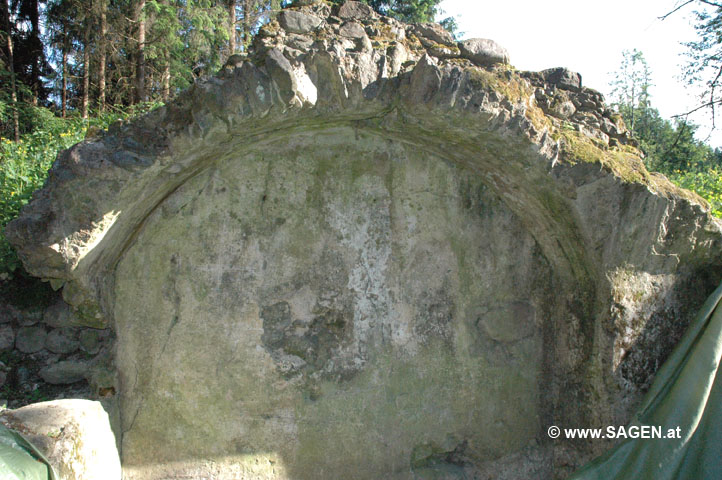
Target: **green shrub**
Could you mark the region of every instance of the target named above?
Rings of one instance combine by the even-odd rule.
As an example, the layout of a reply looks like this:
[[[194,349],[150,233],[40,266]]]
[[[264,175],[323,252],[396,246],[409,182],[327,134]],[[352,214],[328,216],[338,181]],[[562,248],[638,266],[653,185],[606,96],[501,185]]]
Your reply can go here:
[[[722,169],[718,168],[713,168],[706,171],[685,171],[677,170],[667,173],[668,178],[674,183],[683,188],[694,191],[710,203],[713,215],[717,217],[722,217]]]

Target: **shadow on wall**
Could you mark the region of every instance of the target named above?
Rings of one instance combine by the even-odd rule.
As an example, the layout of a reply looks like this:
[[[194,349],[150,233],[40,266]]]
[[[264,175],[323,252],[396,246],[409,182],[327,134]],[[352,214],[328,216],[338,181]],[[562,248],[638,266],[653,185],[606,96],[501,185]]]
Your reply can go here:
[[[639,271],[634,277],[627,273],[619,275],[612,307],[615,337],[614,350],[614,369],[620,386],[631,394],[624,411],[636,408],[636,404],[648,390],[658,369],[666,360],[686,330],[690,322],[706,299],[714,290],[722,277],[722,267],[713,265],[698,268],[682,266],[676,275],[662,274],[654,275]]]
[[[244,459],[266,465],[271,451],[281,458],[290,478],[333,477],[343,473],[359,478],[376,478],[425,470],[469,471],[478,463],[524,449],[535,442],[550,407],[544,398],[551,359],[544,356],[549,317],[568,310],[555,302],[552,288],[561,282],[522,221],[473,172],[407,145],[389,143],[377,135],[338,127],[331,130],[284,137],[287,150],[269,160],[263,146],[242,155],[230,153],[168,196],[149,218],[118,264],[114,286],[124,463],[128,472],[188,459],[185,468],[216,468],[206,458],[225,458],[231,449]],[[548,468],[548,454],[534,446],[533,468]]]

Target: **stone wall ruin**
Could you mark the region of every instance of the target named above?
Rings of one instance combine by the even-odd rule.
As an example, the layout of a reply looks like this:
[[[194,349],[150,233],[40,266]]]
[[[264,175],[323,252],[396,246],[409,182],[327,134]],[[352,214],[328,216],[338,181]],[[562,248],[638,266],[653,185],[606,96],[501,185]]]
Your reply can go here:
[[[111,328],[115,336],[114,375],[96,386],[114,391],[124,478],[484,478],[561,478],[610,445],[549,440],[547,426],[586,427],[623,424],[697,307],[720,281],[720,225],[699,198],[646,171],[620,119],[604,105],[600,94],[581,85],[581,77],[564,69],[521,73],[509,66],[505,50],[487,39],[456,42],[436,24],[407,25],[377,15],[360,2],[333,8],[321,1],[284,11],[260,31],[247,56],[234,55],[217,76],[200,81],[174,101],[129,124],[121,124],[60,154],[46,186],[7,231],[29,271],[59,286],[75,314]]]

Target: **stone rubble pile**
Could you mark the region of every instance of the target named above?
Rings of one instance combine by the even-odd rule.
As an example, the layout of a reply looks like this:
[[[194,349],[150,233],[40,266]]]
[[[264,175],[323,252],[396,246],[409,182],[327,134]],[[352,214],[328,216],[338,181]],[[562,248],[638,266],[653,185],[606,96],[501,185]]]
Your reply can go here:
[[[638,146],[638,142],[632,138],[630,132],[626,128],[620,115],[605,105],[603,94],[593,89],[582,86],[581,75],[563,68],[553,68],[539,72],[522,72],[522,77],[526,78],[535,88],[534,95],[538,106],[550,117],[557,128],[571,126],[582,133],[601,142],[601,144],[613,147],[620,145],[627,145]]]
[[[431,63],[442,68],[446,64],[489,69],[498,66],[508,66],[510,62],[508,51],[493,40],[477,38],[458,41],[440,25],[435,23],[404,24],[392,18],[378,15],[364,3],[350,1],[335,9],[323,2],[306,2],[307,6],[299,10],[283,10],[278,17],[278,23],[273,22],[263,27],[249,54],[250,60],[260,64],[266,55],[270,55],[280,68],[292,74],[296,62],[309,51],[329,49],[334,37],[348,52],[371,53],[386,48],[387,58],[381,57],[379,62],[382,77],[388,68],[389,77],[408,71],[426,55],[431,56]],[[600,146],[638,145],[624,125],[620,115],[607,106],[601,93],[591,88],[582,86],[581,75],[560,67],[537,72],[520,72],[520,76],[533,86],[533,99],[557,128],[572,128],[599,142]],[[234,55],[227,65],[232,68],[241,65],[245,57],[241,55]]]

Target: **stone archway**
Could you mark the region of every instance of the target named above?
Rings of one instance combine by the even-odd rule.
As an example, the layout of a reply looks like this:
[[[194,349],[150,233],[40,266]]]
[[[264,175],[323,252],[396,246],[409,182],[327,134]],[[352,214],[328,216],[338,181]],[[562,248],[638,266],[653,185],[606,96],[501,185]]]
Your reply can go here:
[[[290,478],[307,478],[320,471],[376,478],[408,468],[459,468],[468,463],[481,463],[527,447],[539,434],[543,418],[551,413],[544,401],[546,359],[543,332],[551,328],[556,301],[552,289],[561,282],[524,224],[473,172],[418,149],[346,127],[285,136],[283,148],[268,156],[270,142],[250,148],[237,158],[231,151],[173,192],[154,211],[116,269],[114,300],[124,432],[124,458],[145,461],[150,450],[156,463],[237,454],[282,464]],[[168,442],[169,432],[177,432],[178,442]]]

